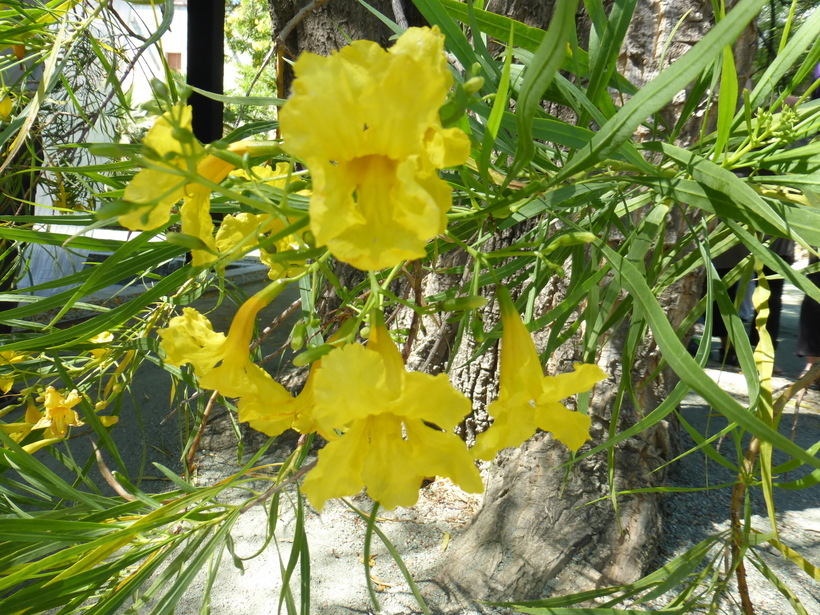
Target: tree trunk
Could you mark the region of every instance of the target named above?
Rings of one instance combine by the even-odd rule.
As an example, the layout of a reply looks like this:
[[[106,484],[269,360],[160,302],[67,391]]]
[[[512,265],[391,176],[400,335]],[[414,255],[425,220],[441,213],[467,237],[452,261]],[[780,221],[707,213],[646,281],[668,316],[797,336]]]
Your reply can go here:
[[[674,446],[669,424],[664,420],[651,429],[625,441],[614,450],[611,483],[606,452],[571,465],[568,473],[560,466],[569,459],[567,449],[546,434],[538,434],[519,448],[501,451],[489,471],[484,502],[469,528],[453,542],[437,582],[444,593],[439,606],[446,612],[458,612],[468,599],[523,600],[592,589],[604,585],[628,583],[638,579],[653,556],[662,527],[658,496],[651,493],[619,498],[617,511],[608,497],[619,491],[660,486],[664,473],[651,473],[673,457]],[[630,324],[624,323],[600,350],[597,362],[611,376],[595,387],[588,410],[593,419],[592,439],[581,452],[606,440],[613,420],[617,420],[614,433],[627,429],[660,404],[676,381],[668,369],[655,378],[653,374],[661,359],[653,340],[648,336],[627,371],[623,365],[623,348]],[[679,26],[665,53],[665,65],[675,61],[703,36],[713,22],[709,1],[645,0],[639,2],[621,53],[619,69],[638,87],[655,77],[662,68],[659,63],[670,35]],[[677,327],[700,298],[698,278],[692,277],[662,298],[672,325]],[[542,28],[548,24],[534,20],[550,12],[542,1],[494,0],[489,8]],[[468,364],[454,376],[459,385],[482,383],[481,398],[488,401],[496,394],[486,386],[486,372],[498,357],[490,351],[479,362]],[[574,338],[552,355],[546,373],[568,372],[579,359],[580,339]],[[541,294],[539,316],[562,300],[566,289],[563,279],[555,278]],[[631,378],[638,406],[625,397],[617,404],[619,381]],[[683,91],[664,112],[669,125],[673,125],[686,96]],[[667,241],[675,241],[685,228],[678,220],[670,220]],[[691,142],[700,126],[691,125],[685,130],[681,140]],[[583,38],[583,19],[578,19],[579,39]],[[469,353],[468,343],[461,347]]]
[[[295,19],[294,25],[286,39],[287,55],[294,60],[304,51],[326,55],[341,48],[351,40],[365,39],[375,41],[386,47],[392,32],[372,13],[356,0],[269,0],[269,5],[274,37],[277,37]],[[411,3],[400,0],[371,0],[367,3],[389,18],[398,21],[403,15],[410,25],[420,24],[420,16]],[[287,96],[293,76],[288,65],[285,74],[285,91],[279,95]],[[303,8],[307,10],[299,15]]]

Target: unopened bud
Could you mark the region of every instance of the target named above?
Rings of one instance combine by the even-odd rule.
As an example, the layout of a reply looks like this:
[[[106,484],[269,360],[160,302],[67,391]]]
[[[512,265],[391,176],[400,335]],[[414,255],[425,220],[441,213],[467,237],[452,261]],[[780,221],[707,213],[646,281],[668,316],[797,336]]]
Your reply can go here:
[[[464,91],[469,95],[477,93],[484,85],[484,77],[477,76],[469,79],[464,85]]]

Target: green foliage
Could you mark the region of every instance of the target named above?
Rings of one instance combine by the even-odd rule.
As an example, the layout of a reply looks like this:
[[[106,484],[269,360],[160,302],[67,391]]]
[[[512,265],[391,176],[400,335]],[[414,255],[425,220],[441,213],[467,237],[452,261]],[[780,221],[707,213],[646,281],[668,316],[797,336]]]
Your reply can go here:
[[[341,281],[306,229],[310,176],[284,187],[254,179],[253,166],[267,160],[291,163],[277,148],[235,154],[227,145],[275,130],[275,74],[263,70],[271,37],[264,0],[233,0],[229,20],[229,48],[253,58],[240,91],[222,98],[244,111],[233,132],[207,150],[249,174],[213,183],[212,210],[220,214],[275,213],[282,222],[260,245],[275,263],[288,261],[278,242],[297,233],[312,264],[297,286],[302,307],[291,340],[299,364],[308,364],[330,351],[334,334],[353,339],[374,303],[414,310],[419,317],[450,309],[461,341],[472,332],[483,352],[500,334],[480,322],[481,295],[502,279],[518,290],[517,306],[532,330],[548,328],[547,356],[582,328],[584,354],[590,361],[620,322],[632,323],[623,362],[630,364],[642,339],[650,332],[680,382],[660,407],[644,409],[639,424],[579,453],[580,458],[604,451],[671,415],[688,390],[696,391],[729,422],[726,433],[754,438],[763,453],[751,459],[718,451],[704,435],[691,432],[699,450],[739,475],[733,490],[761,489],[770,505],[775,489],[812,489],[818,478],[816,447],[804,449],[778,432],[778,402],[768,384],[765,339],[756,356],[745,335],[731,335],[750,388],[748,404],[736,401],[703,371],[709,350],[703,343],[693,358],[684,348],[690,329],[702,314],[710,332],[712,299],[730,323],[740,320],[709,260],[742,243],[751,255],[732,273],[765,265],[818,300],[820,288],[767,249],[770,236],[791,238],[807,249],[820,245],[820,146],[813,140],[820,126],[820,103],[782,110],[777,99],[805,90],[806,77],[820,57],[820,11],[808,17],[799,2],[786,18],[776,2],[774,39],[763,76],[736,111],[738,82],[727,50],[767,3],[763,0],[741,0],[696,46],[640,89],[617,73],[617,53],[636,2],[617,2],[608,15],[601,0],[582,3],[597,18],[597,44],[581,49],[574,34],[574,2],[562,3],[555,25],[545,32],[455,0],[414,0],[419,12],[447,36],[447,49],[463,68],[445,112],[471,136],[472,156],[468,163],[442,173],[455,191],[446,233],[433,240],[418,267],[468,281],[415,302],[395,292],[397,280],[410,280],[414,264],[374,273],[370,280]],[[198,240],[178,232],[179,212],[159,229],[109,238],[90,231],[119,229],[114,215],[125,207],[123,193],[139,165],[159,167],[164,160],[135,144],[119,144],[120,120],[133,110],[120,85],[128,63],[116,21],[105,3],[77,2],[68,12],[8,1],[0,14],[4,42],[25,45],[27,63],[12,54],[0,56],[4,73],[37,74],[37,89],[5,79],[14,106],[0,128],[5,206],[0,216],[0,237],[7,271],[22,271],[26,246],[35,244],[105,254],[102,262],[35,288],[3,289],[0,322],[15,329],[2,337],[0,384],[9,383],[0,432],[0,612],[110,613],[127,606],[140,613],[170,613],[198,574],[206,575],[205,603],[218,565],[242,565],[230,539],[234,523],[256,503],[266,506],[265,546],[274,541],[277,521],[291,494],[297,531],[282,562],[281,610],[309,612],[311,570],[302,496],[294,486],[308,467],[309,438],[272,472],[258,469],[273,440],[241,461],[239,470],[213,486],[197,485],[180,458],[150,468],[165,487],[142,486],[147,468],[134,472],[120,453],[114,435],[143,399],[132,387],[138,369],[164,369],[175,384],[167,410],[179,413],[181,449],[195,452],[211,406],[201,394],[193,369],[164,364],[156,333],[176,313],[213,289],[222,303],[237,297],[223,270],[256,245],[239,246],[212,267],[185,264],[183,254]],[[721,553],[728,548],[731,571],[749,561],[802,613],[803,605],[751,549],[768,543],[817,581],[816,567],[780,542],[773,509],[771,533],[751,532],[747,501],[741,500],[739,527],[716,534],[636,583],[512,606],[525,613],[641,613],[642,603],[669,595],[664,612],[681,613],[717,604],[728,588]],[[77,390],[82,399],[75,408],[85,427],[62,440],[25,419],[47,386]],[[698,271],[706,271],[707,294],[681,324],[671,325],[658,298]],[[693,93],[704,92],[717,83],[716,130],[689,147],[672,145],[681,125],[707,104]],[[56,208],[46,216],[27,211],[32,199],[7,186],[33,169],[48,171],[47,196]],[[533,314],[533,302],[557,273],[567,277],[567,298],[545,314]],[[386,543],[424,611],[422,595],[378,524],[376,505],[369,514],[355,510],[367,523],[367,553],[373,534]],[[692,97],[676,127],[664,125],[659,113],[686,88]],[[86,298],[121,281],[141,291],[102,305]],[[464,267],[439,272],[439,257],[458,249],[467,252]],[[179,93],[172,82],[157,90],[156,107],[167,111]],[[511,246],[490,251],[487,240],[509,228],[519,233]],[[111,143],[97,150],[85,147],[91,126],[101,127]],[[112,468],[101,482],[95,473],[106,466],[75,434],[89,436]],[[671,212],[687,222],[674,243],[664,243]],[[341,302],[335,315],[321,312],[329,287]],[[575,123],[550,114],[545,102],[570,111]],[[68,310],[86,310],[83,321],[64,327]],[[634,395],[631,382],[623,381],[616,404]],[[777,474],[804,469],[804,479],[784,482]],[[166,18],[158,32],[135,51],[148,49],[171,23]],[[354,315],[340,334],[333,316]],[[788,461],[773,467],[772,450],[780,451]],[[651,138],[640,141],[633,135],[646,126]],[[177,174],[196,177],[196,168],[184,168]],[[102,419],[109,415],[121,417],[119,426]],[[299,574],[298,593],[287,582]],[[615,610],[628,601],[633,611]],[[595,598],[598,608],[581,607]]]
[[[273,97],[278,95],[276,89],[276,63],[273,54],[273,35],[267,0],[231,0],[226,7],[225,40],[230,55],[226,58],[228,70],[236,70],[237,76],[233,89],[227,94],[242,97],[252,96]],[[267,110],[250,104],[228,103],[225,108],[225,117],[228,124],[238,127],[243,123],[268,119]],[[241,124],[235,124],[239,119]]]

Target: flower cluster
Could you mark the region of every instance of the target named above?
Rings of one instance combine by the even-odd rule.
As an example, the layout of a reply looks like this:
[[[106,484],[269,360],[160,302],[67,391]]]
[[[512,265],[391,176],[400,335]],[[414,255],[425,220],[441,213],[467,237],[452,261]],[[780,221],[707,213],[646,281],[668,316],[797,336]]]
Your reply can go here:
[[[235,169],[234,164],[213,154],[207,154],[205,149],[194,137],[191,131],[192,111],[190,106],[178,105],[158,118],[143,140],[147,166],[136,174],[126,187],[123,197],[129,209],[119,216],[119,223],[130,230],[150,230],[166,225],[170,219],[172,208],[181,200],[180,214],[182,232],[199,240],[203,248],[192,249],[192,265],[198,266],[212,263],[238,246],[252,248],[264,241],[265,236],[279,233],[290,221],[271,214],[248,214],[228,215],[215,236],[210,209],[212,188],[230,176],[248,179],[247,173]],[[252,167],[255,177],[281,189],[286,188],[289,164],[281,162],[274,170],[260,166]],[[240,141],[227,145],[228,154],[243,155],[264,148],[264,142]],[[274,250],[299,250],[303,244],[291,234],[275,242]],[[281,278],[290,266],[263,256],[262,260],[272,268],[271,279]]]
[[[252,360],[250,347],[257,315],[292,279],[311,267],[296,257],[307,241],[287,232],[288,218],[244,212],[226,217],[214,238],[205,218],[207,211],[189,177],[193,172],[218,183],[232,171],[221,159],[208,160],[196,142],[173,139],[171,127],[188,126],[190,111],[181,106],[154,127],[149,143],[161,162],[135,176],[125,199],[145,204],[121,219],[125,225],[155,225],[167,220],[169,205],[183,198],[183,230],[201,238],[215,253],[227,253],[250,242],[258,242],[275,281],[240,307],[227,335],[216,331],[205,316],[187,307],[158,333],[168,364],[190,365],[201,387],[237,400],[238,419],[273,437],[290,428],[303,433],[317,432],[328,440],[302,487],[312,504],[320,509],[328,499],[355,494],[362,489],[387,508],[414,504],[424,478],[445,475],[470,493],[484,488],[474,460],[491,459],[499,449],[519,445],[541,428],[575,451],[589,438],[590,418],[561,404],[564,399],[591,388],[606,375],[596,365],[577,365],[572,373],[545,377],[532,339],[505,289],[498,292],[502,318],[500,395],[487,409],[495,421],[470,450],[453,430],[471,411],[471,402],[451,385],[447,376],[408,371],[374,300],[364,308],[371,321],[366,346],[343,336],[327,354],[313,363],[305,388],[295,397]],[[463,163],[469,155],[470,141],[460,129],[444,128],[438,116],[453,81],[443,49],[444,38],[437,28],[410,28],[388,51],[369,41],[358,41],[327,58],[305,53],[295,63],[294,94],[279,114],[284,150],[306,164],[311,174],[309,220],[312,239],[336,258],[363,270],[380,270],[425,256],[428,242],[446,229],[446,215],[453,201],[450,188],[438,175],[438,169]],[[286,191],[290,166],[233,171],[234,178],[254,178]],[[165,196],[156,196],[161,184]]]
[[[507,295],[500,293],[503,323],[500,396],[488,409],[496,421],[470,452],[452,430],[472,410],[468,399],[453,388],[446,376],[409,372],[377,311],[366,347],[355,342],[335,349],[314,364],[304,389],[295,398],[250,359],[249,348],[255,316],[271,295],[251,297],[238,311],[227,336],[214,331],[209,320],[189,307],[160,332],[161,344],[170,365],[191,364],[201,387],[238,399],[239,420],[272,437],[290,428],[306,434],[315,430],[330,441],[319,454],[318,464],[304,480],[303,491],[319,510],[328,499],[354,494],[366,487],[369,495],[387,508],[414,505],[423,478],[444,475],[470,493],[483,490],[473,458],[490,459],[501,449],[521,444],[539,429],[548,431],[575,451],[588,439],[589,417],[566,409],[559,401],[591,387],[606,376],[596,365],[578,365],[573,373],[544,378],[532,339]]]

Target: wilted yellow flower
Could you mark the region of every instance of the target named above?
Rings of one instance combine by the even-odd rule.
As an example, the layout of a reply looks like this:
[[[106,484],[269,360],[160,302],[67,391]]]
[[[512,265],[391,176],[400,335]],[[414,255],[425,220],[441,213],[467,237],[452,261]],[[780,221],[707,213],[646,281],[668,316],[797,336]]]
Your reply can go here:
[[[81,402],[82,398],[77,390],[72,390],[66,397],[52,386],[48,386],[43,395],[39,400],[44,402],[45,412],[31,429],[47,428],[45,432],[56,438],[64,438],[69,427],[84,425],[77,412],[72,408]]]
[[[382,322],[372,327],[367,347],[351,344],[333,351],[324,357],[313,382],[314,418],[319,428],[326,432],[345,430],[342,436],[326,445],[319,453],[317,466],[308,473],[302,488],[313,505],[319,510],[328,499],[356,494],[366,485],[369,496],[387,508],[412,505],[417,501],[419,488],[424,477],[447,476],[466,491],[476,493],[483,489],[481,478],[465,445],[455,434],[438,429],[451,430],[470,410],[470,401],[453,388],[444,374],[433,375],[406,371],[403,361]]]
[[[473,453],[476,458],[491,460],[500,449],[519,445],[532,436],[538,428],[547,431],[575,452],[589,438],[590,418],[586,415],[568,410],[560,401],[575,394],[590,390],[595,383],[606,378],[606,373],[595,364],[576,364],[574,372],[545,377],[532,339],[506,290],[499,287],[498,295],[501,311],[502,329],[500,368],[500,389],[498,399],[489,405],[488,412],[494,419],[493,425],[485,432],[477,436]]]
[[[328,57],[305,53],[295,62],[294,94],[279,113],[285,151],[304,160],[312,173],[313,191],[310,202],[310,225],[318,245],[326,245],[335,257],[363,270],[375,270],[395,265],[403,260],[424,257],[426,242],[446,230],[446,213],[451,206],[451,188],[437,176],[437,169],[462,163],[469,155],[469,139],[460,129],[443,129],[438,115],[452,82],[443,48],[444,38],[437,27],[408,29],[388,51],[369,41],[357,41]]]

